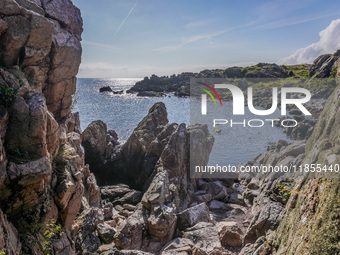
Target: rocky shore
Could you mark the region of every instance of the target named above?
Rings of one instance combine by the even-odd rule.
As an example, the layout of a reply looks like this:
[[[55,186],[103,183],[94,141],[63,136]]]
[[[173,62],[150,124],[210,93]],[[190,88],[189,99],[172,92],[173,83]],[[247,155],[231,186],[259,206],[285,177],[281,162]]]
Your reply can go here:
[[[81,55],[82,20],[78,9],[68,0],[0,0],[0,248],[0,254],[101,254],[105,255],[116,254],[190,254],[194,255],[213,254],[339,254],[339,179],[308,178],[289,174],[244,174],[227,179],[190,179],[190,163],[206,166],[215,139],[204,125],[187,126],[183,124],[169,123],[164,103],[156,103],[140,122],[126,142],[121,143],[116,133],[99,120],[93,121],[82,133],[78,113],[71,113],[72,102]],[[285,141],[279,141],[268,146],[267,151],[245,165],[250,166],[262,165],[339,164],[340,85],[331,93],[321,90],[314,94],[314,99],[320,98],[328,102],[314,101],[315,120],[302,119],[297,112],[291,114],[305,123],[303,131],[285,130],[303,139],[289,144]],[[199,75],[218,76],[225,72],[232,76],[276,75],[293,76],[305,69],[262,64],[261,69],[239,69],[204,71]],[[187,80],[191,74],[186,73],[170,78],[177,82],[170,85],[167,79],[151,77],[147,84],[162,84],[160,93],[170,90],[185,94]],[[331,75],[338,63],[337,54],[320,56],[315,62],[319,67],[312,71],[313,77]],[[190,160],[190,150],[194,150],[195,158]]]
[[[186,72],[177,75],[157,77],[157,75],[153,75],[150,77],[146,77],[141,81],[137,82],[131,89],[131,91],[138,92],[169,92],[173,93],[177,96],[182,97],[190,96],[190,79],[193,78],[199,79],[208,78],[245,79],[245,81],[255,79],[269,80],[272,79],[297,78],[301,79],[318,78],[326,78],[330,77],[335,78],[340,51],[335,52],[337,53],[323,55],[317,58],[312,65],[300,64],[302,65],[293,65],[289,66],[266,63],[260,63],[254,66],[242,67],[230,67],[226,69],[222,69],[204,70],[198,73]],[[244,84],[239,84],[242,89],[244,90],[250,85]]]

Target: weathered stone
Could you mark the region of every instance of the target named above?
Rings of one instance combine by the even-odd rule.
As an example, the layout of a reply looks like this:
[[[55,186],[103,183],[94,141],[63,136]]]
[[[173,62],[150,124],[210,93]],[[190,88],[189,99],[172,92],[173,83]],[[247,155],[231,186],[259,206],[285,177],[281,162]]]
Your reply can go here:
[[[161,250],[160,254],[163,255],[172,255],[177,254],[182,255],[186,255],[193,251],[194,243],[189,239],[180,238],[176,238],[170,242]]]
[[[251,222],[249,227],[246,232],[243,240],[244,244],[250,243],[254,243],[259,237],[265,234],[268,230],[277,228],[281,220],[283,207],[281,203],[276,202],[268,202],[270,203],[266,203],[262,208],[261,211],[256,214],[255,215]]]
[[[131,204],[135,205],[141,201],[142,193],[140,191],[132,190],[131,191],[127,193],[123,196],[120,198],[112,202],[115,204],[120,204],[122,205],[127,204]]]
[[[330,74],[332,70],[332,68],[337,66],[340,53],[338,50],[336,53],[332,54],[328,54],[322,55],[315,59],[311,67],[310,68],[310,75],[311,77],[320,78],[324,78],[329,77]]]
[[[100,224],[104,222],[104,218],[101,210],[97,208],[92,208],[87,210],[83,211],[77,219],[77,223],[79,226],[79,231],[76,240],[76,250],[83,254],[96,252],[99,247],[101,243],[96,233],[97,227]]]
[[[179,230],[183,230],[193,226],[200,222],[210,222],[209,208],[207,207],[205,203],[201,203],[201,204],[189,208],[183,211],[177,215],[178,220],[177,223],[177,227]]]
[[[97,228],[98,234],[100,238],[104,244],[108,244],[113,242],[115,233],[116,233],[116,230],[112,227],[104,222],[97,225]]]
[[[11,108],[10,112],[9,127],[6,136],[6,144],[8,149],[12,154],[16,154],[17,157],[29,157],[33,158],[44,157],[48,155],[46,139],[47,133],[47,110],[44,97],[41,93],[35,93],[26,101],[21,97],[16,98]]]
[[[120,224],[117,228],[117,232],[115,235],[115,243],[118,248],[126,250],[139,250],[142,248],[143,240],[143,232],[145,231],[143,226],[145,226],[144,212],[142,208],[138,208],[140,209],[135,210],[133,214],[121,225]]]
[[[86,197],[89,205],[91,207],[100,207],[101,202],[100,191],[99,187],[97,185],[95,177],[90,171],[88,165],[86,165],[83,169],[83,175],[84,175],[83,179],[84,189],[85,187],[84,193],[84,197]]]
[[[147,208],[147,209],[151,209],[154,205],[160,204],[164,204],[168,197],[169,184],[168,177],[166,172],[159,172],[154,178],[147,191],[143,196],[142,201],[143,206]]]
[[[214,254],[214,252],[222,252],[223,250],[219,237],[218,233],[216,229],[212,223],[211,223],[202,222],[197,224],[193,227],[186,230],[183,234],[183,238],[190,239],[195,245],[195,247],[209,254]]]
[[[8,222],[6,215],[5,216],[1,210],[0,211],[0,249],[1,251],[5,251],[10,254],[20,254],[21,249],[21,245],[18,231],[15,228],[10,222]]]
[[[158,205],[160,206],[155,206],[151,212],[151,214],[148,218],[147,221],[147,225],[149,229],[149,232],[151,236],[153,241],[162,242],[160,243],[164,244],[171,240],[175,232],[176,224],[176,216],[174,208],[170,206],[162,205]]]
[[[37,13],[38,13],[43,16],[45,15],[45,13],[41,5],[41,4],[40,0],[16,0],[16,1],[18,4],[26,9],[31,10]]]
[[[17,190],[13,193],[13,197],[11,197],[11,203],[8,204],[8,208],[5,213],[11,217],[17,217],[20,215],[27,214],[29,210],[36,206],[40,203],[45,199],[47,194],[45,192],[51,176],[52,171],[50,163],[48,158],[41,158],[36,160],[21,164],[16,164],[12,162],[9,162],[7,170],[10,181],[16,181],[18,184],[16,188]]]
[[[75,35],[80,42],[81,38],[81,34],[83,30],[82,27],[83,24],[79,9],[73,5],[71,1],[66,1],[58,0],[54,1],[42,0],[43,5],[46,13],[51,18],[56,20],[65,26],[70,31]]]
[[[122,184],[117,184],[119,185],[105,186],[101,187],[100,190],[102,199],[106,199],[112,202],[118,198],[122,197],[126,194],[130,192],[131,190],[128,185]]]

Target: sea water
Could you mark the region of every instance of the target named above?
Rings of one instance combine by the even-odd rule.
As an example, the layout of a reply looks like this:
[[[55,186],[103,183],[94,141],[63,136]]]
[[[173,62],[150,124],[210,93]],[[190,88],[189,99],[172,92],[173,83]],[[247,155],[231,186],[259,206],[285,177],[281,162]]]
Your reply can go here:
[[[106,123],[108,129],[112,129],[116,131],[120,140],[123,141],[129,137],[138,124],[147,114],[150,108],[157,102],[163,102],[166,106],[170,123],[183,123],[190,124],[190,99],[192,108],[195,103],[200,110],[200,101],[188,98],[179,98],[170,93],[165,97],[139,97],[135,94],[127,94],[125,91],[133,86],[139,79],[105,79],[79,78],[77,81],[77,89],[74,99],[74,106],[73,111],[78,111],[80,114],[81,128],[84,130],[93,120],[101,120]],[[207,122],[210,132],[215,138],[214,146],[210,156],[209,164],[218,164],[223,165],[227,164],[236,165],[247,162],[252,159],[260,153],[265,152],[267,147],[270,142],[276,142],[281,139],[286,140],[291,140],[283,133],[283,129],[267,125],[261,128],[239,127],[232,128],[225,126],[219,127],[221,133],[216,133],[212,124],[209,119]],[[111,92],[104,92],[100,93],[99,89],[105,86],[109,86],[115,91],[125,90],[123,94],[115,94]],[[269,117],[272,118],[280,118],[279,112],[277,111]],[[247,110],[246,113],[242,118],[247,119],[253,118]],[[231,112],[225,115],[226,120],[232,118]],[[222,111],[222,108],[217,108],[218,111]]]

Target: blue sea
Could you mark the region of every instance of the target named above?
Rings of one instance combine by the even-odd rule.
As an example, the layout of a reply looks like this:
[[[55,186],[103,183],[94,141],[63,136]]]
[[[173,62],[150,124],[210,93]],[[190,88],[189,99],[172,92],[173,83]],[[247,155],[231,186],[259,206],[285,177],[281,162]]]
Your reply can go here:
[[[99,89],[105,86],[109,86],[114,90],[126,90],[132,87],[135,83],[142,79],[106,79],[78,78],[77,83],[77,90],[75,96],[75,102],[73,111],[78,111],[80,115],[81,126],[83,130],[94,120],[103,120],[107,125],[108,129],[112,129],[117,132],[119,139],[123,141],[127,139],[137,125],[148,112],[155,102],[163,102],[167,108],[169,122],[182,123],[190,124],[190,107],[200,109],[200,101],[188,98],[178,98],[171,94],[166,97],[157,98],[147,97],[137,97],[136,94],[114,94],[110,92],[99,93]],[[268,123],[261,128],[253,128],[245,127],[231,128],[227,125],[220,126],[221,133],[216,133],[213,127],[210,118],[202,121],[209,125],[210,132],[215,138],[215,143],[210,158],[209,164],[216,165],[216,164],[223,165],[230,164],[236,166],[241,163],[245,163],[252,159],[260,153],[265,152],[267,147],[270,142],[275,142],[281,139],[286,140],[290,140],[283,132],[282,128],[272,127]],[[222,112],[223,108],[216,108],[224,118],[229,120],[233,118],[231,112]],[[247,111],[243,119],[251,119],[255,117]],[[279,118],[281,114],[277,111],[269,117],[272,118]],[[195,117],[192,113],[192,120],[193,124],[197,122]],[[231,103],[227,102],[231,107]],[[234,121],[241,120],[239,118]]]

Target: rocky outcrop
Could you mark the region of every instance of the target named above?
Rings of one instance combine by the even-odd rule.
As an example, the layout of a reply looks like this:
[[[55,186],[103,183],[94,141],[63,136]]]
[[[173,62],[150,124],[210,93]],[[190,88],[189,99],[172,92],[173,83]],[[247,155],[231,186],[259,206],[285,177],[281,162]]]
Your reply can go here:
[[[1,210],[0,211],[0,245],[1,251],[5,250],[6,251],[10,254],[19,254],[21,250],[22,245],[20,241],[18,232],[14,226],[9,222],[8,221],[6,215],[5,216]]]
[[[39,92],[43,92],[45,96],[48,109],[52,112],[57,120],[65,116],[69,113],[76,84],[76,76],[80,62],[81,54],[81,45],[82,21],[79,10],[73,5],[71,1],[58,1],[3,0],[1,4],[2,8],[0,12],[2,18],[0,20],[0,65],[9,68],[15,65],[19,65],[20,67],[38,89]]]
[[[112,90],[110,86],[104,86],[106,87],[101,87],[99,90],[99,92],[112,92]]]
[[[116,178],[124,173],[126,179],[122,178],[121,181],[143,190],[144,194],[139,191],[130,189],[127,185],[104,186],[101,190],[105,224],[113,227],[115,248],[110,249],[134,250],[157,253],[174,237],[177,228],[184,230],[197,224],[202,220],[212,221],[208,207],[203,204],[185,211],[193,203],[192,198],[196,185],[194,180],[190,179],[189,155],[190,139],[193,133],[199,133],[201,136],[193,136],[198,139],[196,149],[202,156],[196,159],[198,164],[203,165],[207,163],[214,139],[207,131],[207,127],[198,125],[186,128],[185,124],[168,124],[166,108],[163,103],[156,103],[149,111],[148,115],[140,122],[128,140],[123,144],[114,148],[108,156],[107,152],[106,127],[101,121],[91,123],[84,133],[83,143],[85,150],[85,157],[96,158],[103,160],[102,167],[95,168],[95,173],[100,182],[100,176],[106,176],[106,181],[112,183],[118,180],[108,180],[109,177]],[[190,215],[194,215],[196,209],[202,207],[202,212],[194,220]],[[94,231],[99,231],[97,226]],[[120,173],[114,172],[120,169]],[[107,232],[111,229],[106,227]],[[177,218],[182,223],[178,223]],[[107,237],[104,242],[108,242]]]
[[[1,69],[2,83],[2,93],[6,93],[8,101],[1,101],[1,136],[0,201],[1,215],[6,214],[6,216],[1,216],[5,233],[4,242],[0,242],[0,249],[17,254],[39,254],[45,249],[50,249],[52,254],[70,254],[75,253],[74,238],[72,234],[76,225],[75,220],[81,207],[100,206],[100,193],[94,177],[84,163],[84,157],[81,147],[81,133],[78,114],[70,114],[58,123],[47,107],[45,97],[34,84],[29,83],[26,75],[19,69],[14,67],[6,70]],[[57,239],[55,234],[45,236],[46,230],[51,231],[63,231]],[[11,221],[14,226],[7,222]]]
[[[81,146],[81,132],[78,114],[70,114],[70,108],[75,88],[77,71],[80,64],[82,21],[79,10],[69,1],[60,1],[2,0],[0,14],[0,162],[0,251],[10,254],[75,254],[75,243],[77,232],[76,216],[83,210],[87,210],[90,206],[97,207],[101,206],[100,192],[93,175],[84,163],[84,157]]]
[[[167,113],[163,103],[157,103],[149,110],[149,114],[142,120],[132,134],[124,144],[120,146],[115,146],[116,144],[106,130],[106,125],[99,121],[91,123],[84,131],[83,144],[85,150],[86,162],[90,164],[91,170],[95,173],[97,180],[100,185],[111,184],[122,182],[129,184],[139,189],[141,189],[152,173],[156,163],[162,152],[169,138],[169,135],[177,129],[177,124],[168,124]]]
[[[335,52],[337,53],[332,54],[328,54],[322,55],[315,59],[311,67],[310,68],[310,77],[317,78],[325,78],[331,76],[335,78],[336,73],[338,66],[339,62],[338,64],[340,53],[340,51]]]
[[[325,179],[315,178],[300,178],[296,183],[298,194],[290,199],[279,228],[270,240],[266,254],[336,254],[340,252],[339,243],[339,210],[340,202],[338,194],[340,185],[337,175],[333,176],[328,174]],[[338,86],[328,101],[323,112],[320,116],[318,122],[312,135],[308,141],[306,147],[306,156],[303,163],[308,164],[314,163],[328,166],[339,164],[339,128],[337,124],[340,118],[339,109],[340,86]]]

